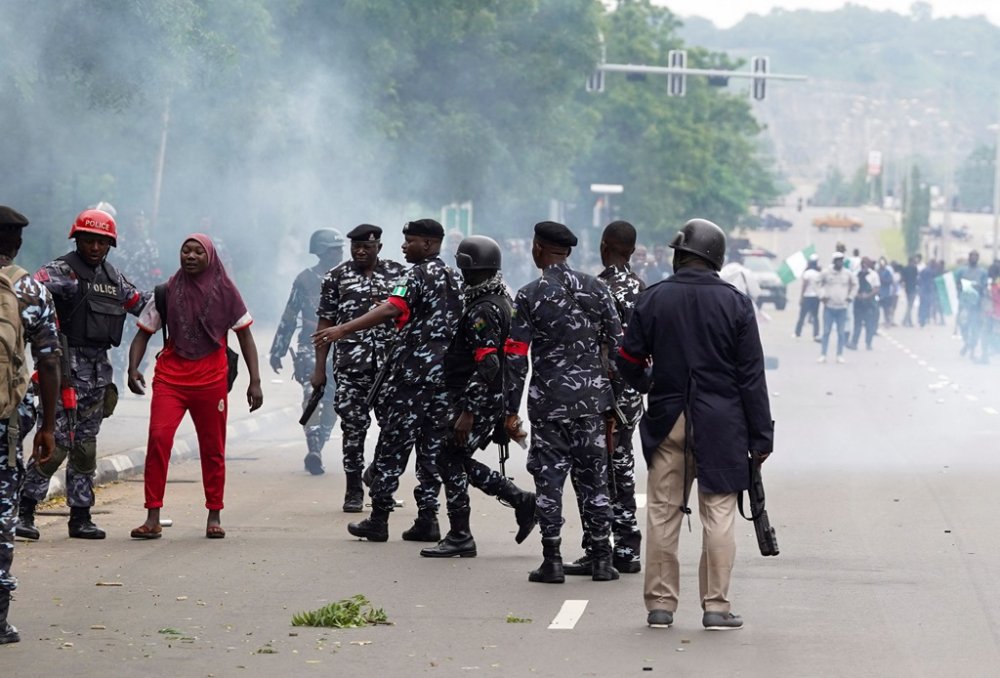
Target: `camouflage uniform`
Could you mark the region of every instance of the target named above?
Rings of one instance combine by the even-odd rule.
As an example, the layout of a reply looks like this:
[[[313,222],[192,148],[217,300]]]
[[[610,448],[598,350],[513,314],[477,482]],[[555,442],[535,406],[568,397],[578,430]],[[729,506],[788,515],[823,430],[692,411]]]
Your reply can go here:
[[[612,516],[612,532],[614,539],[614,559],[617,565],[640,562],[641,533],[636,519],[635,480],[635,461],[633,451],[633,437],[635,426],[643,412],[643,396],[627,384],[615,370],[612,385],[620,411],[624,416],[625,422],[617,422],[612,456],[613,478],[609,478],[609,484],[613,483]],[[623,327],[627,326],[639,295],[645,288],[645,283],[627,266],[609,266],[597,276],[606,283],[611,293],[617,313]],[[589,544],[586,535],[583,540],[583,548],[589,554]],[[575,474],[573,480],[576,487]]]
[[[531,428],[531,445],[528,456],[528,470],[535,477],[539,526],[543,539],[558,539],[562,524],[562,493],[567,474],[573,473],[582,506],[584,529],[591,541],[607,543],[612,519],[607,488],[607,453],[605,447],[605,417],[613,408],[613,395],[606,368],[601,361],[598,348],[602,342],[617,348],[623,332],[607,287],[594,277],[574,271],[565,262],[545,267],[541,277],[520,289],[515,300],[508,357],[509,376],[506,411],[518,412],[528,368],[527,351],[530,344],[532,376],[528,397],[528,411]]]
[[[484,299],[488,292],[476,299],[466,298],[466,307],[446,359],[446,378],[449,394],[448,422],[452,425],[464,411],[473,414],[473,425],[466,445],[458,445],[451,430],[447,432],[445,445],[438,460],[438,467],[445,486],[448,513],[469,508],[468,488],[470,484],[491,496],[510,495],[518,491],[508,479],[472,457],[476,450],[486,448],[490,443],[494,432],[504,413],[503,379],[500,361],[510,326],[510,301],[503,290],[501,281],[499,292]]]
[[[104,416],[105,392],[109,385],[113,388],[113,369],[108,356],[110,344],[99,346],[78,345],[77,341],[70,339],[69,358],[73,385],[77,395],[77,420],[75,428],[71,430],[69,417],[63,408],[61,400],[57,401],[56,416],[56,450],[49,462],[41,466],[32,460],[28,464],[23,492],[24,498],[36,502],[43,500],[48,492],[49,480],[65,459],[69,457],[66,472],[66,504],[72,508],[88,508],[94,505],[93,479],[97,463],[97,439]],[[62,257],[47,264],[34,274],[35,279],[44,285],[53,298],[62,331],[68,332],[68,317],[74,307],[79,287],[78,276]],[[122,273],[107,266],[108,273],[112,273],[114,290],[111,294],[124,310],[115,322],[125,323],[124,312],[137,316],[152,296],[151,292],[138,290]]]
[[[392,325],[388,324],[346,336],[336,344],[333,371],[336,377],[336,389],[328,388],[328,393],[335,393],[336,413],[340,415],[343,438],[343,465],[346,474],[361,473],[364,469],[364,443],[371,421],[366,399],[395,332]],[[354,261],[346,261],[329,271],[323,281],[317,312],[319,317],[338,325],[359,317],[387,299],[394,285],[405,273],[405,268],[399,263],[390,260],[378,259],[370,276],[363,275]]]
[[[293,353],[293,377],[303,388],[303,409],[312,394],[310,380],[315,364],[315,355],[310,338],[317,328],[316,309],[320,301],[320,288],[323,283],[323,272],[314,267],[303,270],[295,279],[270,350],[271,359],[281,358],[288,353],[296,327],[300,327],[296,349]],[[334,398],[336,385],[333,381],[330,363],[326,367],[328,385],[317,409],[303,429],[306,437],[308,453],[321,459],[323,448],[330,437],[336,422],[337,413],[334,409]]]
[[[18,504],[18,490],[23,478],[23,443],[29,431],[34,427],[36,414],[30,389],[17,411],[20,421],[20,436],[14,453],[15,459],[11,465],[7,421],[0,421],[0,589],[15,591],[18,581],[11,573],[11,565],[13,560],[15,523]],[[55,309],[47,290],[26,275],[13,286],[20,303],[20,312],[26,340],[31,344],[33,357],[36,362],[43,356],[59,354]]]
[[[398,479],[407,465],[411,448],[416,447],[418,484],[414,489],[414,497],[419,511],[436,513],[441,482],[436,467],[437,456],[450,432],[447,427],[448,396],[444,381],[444,356],[453,337],[462,308],[460,276],[435,255],[415,264],[393,290],[389,302],[404,312],[396,321],[400,328],[399,338],[390,357],[391,371],[379,397],[383,420],[393,425],[381,428],[375,455],[370,493],[373,509],[389,512],[394,508],[393,494],[398,487]]]

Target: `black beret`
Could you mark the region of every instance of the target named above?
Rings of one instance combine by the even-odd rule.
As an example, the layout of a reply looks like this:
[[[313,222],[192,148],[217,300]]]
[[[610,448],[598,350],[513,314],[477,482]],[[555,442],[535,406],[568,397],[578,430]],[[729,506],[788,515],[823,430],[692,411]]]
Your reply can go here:
[[[440,223],[432,219],[426,218],[408,222],[403,228],[403,234],[408,235],[433,238],[444,239],[444,228]]]
[[[383,230],[377,226],[369,224],[360,224],[348,233],[347,237],[352,241],[362,242],[367,241],[372,242],[379,241]]]
[[[578,242],[577,238],[567,226],[556,222],[548,221],[544,221],[536,224],[534,228],[534,236],[536,240],[555,246],[568,248],[576,246]]]
[[[29,223],[28,219],[14,209],[6,206],[0,205],[0,226],[9,227],[26,227]]]

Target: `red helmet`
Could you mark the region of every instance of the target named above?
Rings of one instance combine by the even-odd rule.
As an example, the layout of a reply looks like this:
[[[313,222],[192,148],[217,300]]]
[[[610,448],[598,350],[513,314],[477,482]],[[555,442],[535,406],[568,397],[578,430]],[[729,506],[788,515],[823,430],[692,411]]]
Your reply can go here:
[[[81,233],[88,233],[105,236],[111,238],[112,246],[116,246],[117,240],[117,231],[114,218],[106,212],[96,209],[87,209],[79,214],[73,224],[69,236],[70,240]]]

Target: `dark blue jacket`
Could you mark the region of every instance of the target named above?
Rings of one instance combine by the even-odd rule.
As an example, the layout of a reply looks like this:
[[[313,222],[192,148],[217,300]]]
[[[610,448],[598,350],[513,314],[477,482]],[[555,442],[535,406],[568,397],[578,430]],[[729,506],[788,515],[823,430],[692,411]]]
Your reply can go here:
[[[773,430],[764,370],[764,360],[752,300],[708,270],[686,267],[665,281],[652,285],[639,298],[617,360],[624,377],[639,391],[648,391],[648,409],[640,424],[643,451],[648,465],[656,448],[666,438],[681,412],[686,413],[690,434],[687,443],[695,455],[700,490],[712,493],[734,493],[749,488],[747,451],[772,452]],[[651,371],[645,367],[651,360]]]

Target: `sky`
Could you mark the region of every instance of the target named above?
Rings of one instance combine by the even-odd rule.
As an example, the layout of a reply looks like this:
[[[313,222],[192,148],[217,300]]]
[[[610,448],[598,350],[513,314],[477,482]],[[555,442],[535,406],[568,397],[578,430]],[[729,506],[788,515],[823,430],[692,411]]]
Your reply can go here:
[[[656,4],[667,6],[676,14],[682,16],[699,16],[709,19],[719,27],[727,28],[737,23],[748,13],[767,14],[774,8],[782,8],[787,10],[802,9],[821,11],[836,10],[848,3],[842,0],[655,0]],[[996,0],[930,0],[934,17],[985,15],[993,24],[1000,26],[1000,3]],[[850,4],[863,6],[878,10],[890,10],[907,15],[913,0],[851,0]]]

